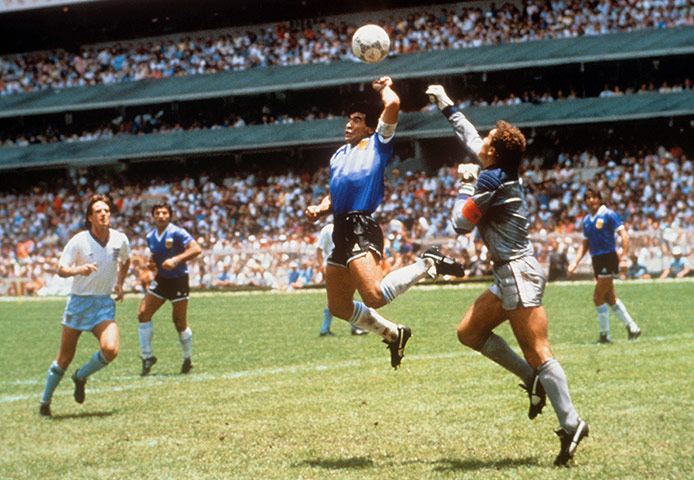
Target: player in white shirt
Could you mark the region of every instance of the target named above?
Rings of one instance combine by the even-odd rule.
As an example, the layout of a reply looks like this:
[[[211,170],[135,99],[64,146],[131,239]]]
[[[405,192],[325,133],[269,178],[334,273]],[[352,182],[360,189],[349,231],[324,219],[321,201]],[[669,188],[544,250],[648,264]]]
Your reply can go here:
[[[74,277],[71,292],[63,316],[61,342],[57,358],[50,367],[39,410],[40,416],[51,417],[50,405],[53,393],[61,380],[74,357],[79,337],[83,331],[91,331],[99,343],[99,350],[71,376],[75,385],[74,396],[77,403],[83,403],[85,398],[85,386],[87,377],[108,365],[117,356],[119,347],[119,330],[115,320],[115,303],[110,294],[115,291],[115,301],[123,299],[123,284],[130,265],[130,249],[127,237],[121,232],[110,228],[110,220],[113,209],[110,199],[103,195],[93,195],[88,203],[85,214],[86,230],[75,235],[64,248],[58,267],[58,275],[63,278]]]

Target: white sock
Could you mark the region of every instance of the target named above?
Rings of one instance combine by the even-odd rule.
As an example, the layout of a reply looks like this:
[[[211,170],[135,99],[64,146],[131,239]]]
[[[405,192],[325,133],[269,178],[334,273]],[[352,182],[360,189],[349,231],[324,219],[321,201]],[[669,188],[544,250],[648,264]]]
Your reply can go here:
[[[352,316],[349,320],[355,327],[372,332],[380,336],[389,342],[396,341],[398,334],[397,325],[378,314],[374,309],[366,307],[363,303],[354,301],[354,310]]]
[[[616,303],[611,307],[616,316],[627,326],[630,332],[635,332],[640,329],[638,327],[630,316],[624,305],[621,300],[617,299]]]
[[[381,281],[381,290],[388,304],[392,302],[395,298],[427,275],[427,271],[433,266],[433,260],[429,259],[418,259],[416,262],[408,266],[401,268],[390,273]]]
[[[609,323],[609,309],[607,304],[603,304],[597,307],[598,317],[601,333],[607,334],[609,338],[609,335],[610,328]]]
[[[148,358],[152,356],[151,342],[153,335],[153,325],[151,321],[147,322],[139,323],[139,340],[142,354],[142,358]]]
[[[179,338],[182,349],[183,359],[192,358],[192,338],[193,334],[189,326],[185,331],[179,333]]]

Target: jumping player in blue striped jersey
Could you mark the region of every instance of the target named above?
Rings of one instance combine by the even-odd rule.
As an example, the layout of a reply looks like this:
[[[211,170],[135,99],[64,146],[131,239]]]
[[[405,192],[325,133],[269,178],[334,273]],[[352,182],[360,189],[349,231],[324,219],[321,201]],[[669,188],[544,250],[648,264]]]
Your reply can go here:
[[[573,456],[578,444],[589,433],[588,425],[580,419],[572,403],[565,374],[557,359],[552,354],[547,334],[547,317],[542,301],[546,281],[544,271],[533,255],[533,248],[529,238],[528,209],[518,171],[526,144],[525,138],[519,129],[500,120],[484,139],[461,112],[457,111],[441,85],[431,85],[425,90],[430,99],[448,119],[458,139],[480,163],[459,165],[459,196],[454,205],[451,220],[457,233],[466,234],[476,229],[489,251],[493,264],[494,284],[478,298],[465,314],[457,329],[458,338],[461,343],[478,351],[520,378],[530,399],[529,418],[533,419],[542,411],[548,395],[562,428],[556,431],[561,443],[560,452],[555,460],[555,465],[565,465]],[[494,329],[506,320],[510,322],[513,332],[525,358],[521,358]]]
[[[609,307],[626,327],[629,340],[636,340],[642,331],[633,320],[622,302],[617,298],[613,281],[614,277],[618,274],[620,261],[617,251],[616,234],[619,234],[622,242],[622,257],[625,262],[628,257],[629,238],[627,231],[616,212],[602,204],[600,192],[590,187],[584,194],[584,200],[590,213],[583,218],[583,240],[575,258],[568,268],[570,274],[575,273],[578,264],[587,252],[590,252],[595,277],[597,281],[593,297],[597,312],[598,320],[601,332],[598,344],[611,344],[609,320]]]
[[[350,107],[344,136],[346,144],[338,149],[330,160],[330,192],[319,204],[308,206],[305,212],[308,220],[313,222],[330,213],[334,216],[333,240],[335,247],[328,260],[326,271],[326,287],[330,314],[349,322],[357,328],[375,333],[381,337],[390,351],[392,368],[398,368],[404,355],[404,348],[412,334],[410,327],[393,323],[377,313],[375,309],[384,306],[428,274],[434,266],[437,274],[465,275],[462,266],[452,261],[434,249],[429,249],[415,263],[392,272],[384,277],[380,262],[383,255],[383,232],[371,215],[383,200],[385,167],[392,157],[394,136],[399,113],[400,99],[392,88],[392,79],[386,76],[372,82],[372,87],[380,96],[383,107],[365,102],[356,103]],[[360,294],[362,302],[353,300],[356,290]]]
[[[172,207],[167,203],[161,203],[153,206],[151,210],[155,225],[154,229],[147,234],[146,239],[157,273],[142,301],[138,311],[139,335],[142,357],[142,376],[147,375],[158,359],[152,354],[151,342],[153,335],[152,317],[167,300],[172,303],[172,319],[178,334],[182,350],[183,361],[180,373],[187,374],[193,368],[192,357],[192,332],[187,323],[187,309],[189,294],[189,280],[186,262],[201,254],[201,247],[186,230],[171,223]]]

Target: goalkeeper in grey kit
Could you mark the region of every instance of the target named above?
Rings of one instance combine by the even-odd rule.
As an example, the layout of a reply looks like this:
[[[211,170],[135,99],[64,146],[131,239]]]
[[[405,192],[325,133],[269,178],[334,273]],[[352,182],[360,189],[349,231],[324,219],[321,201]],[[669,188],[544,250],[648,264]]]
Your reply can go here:
[[[493,263],[494,284],[479,297],[463,317],[457,329],[458,338],[461,343],[478,351],[520,378],[530,400],[529,418],[533,419],[542,411],[548,395],[562,428],[556,431],[561,440],[561,449],[555,461],[555,465],[565,465],[572,458],[579,443],[589,432],[588,426],[578,415],[572,403],[565,374],[557,359],[553,357],[547,335],[547,317],[542,301],[546,281],[544,272],[533,253],[533,248],[529,238],[528,210],[519,173],[520,162],[526,146],[525,138],[518,128],[500,120],[483,139],[469,120],[456,109],[441,85],[430,85],[426,91],[430,99],[447,118],[460,142],[476,156],[480,163],[459,165],[459,196],[453,208],[451,219],[457,233],[466,234],[476,228],[488,250]],[[521,358],[502,337],[492,331],[505,320],[509,320],[511,327],[525,358]]]

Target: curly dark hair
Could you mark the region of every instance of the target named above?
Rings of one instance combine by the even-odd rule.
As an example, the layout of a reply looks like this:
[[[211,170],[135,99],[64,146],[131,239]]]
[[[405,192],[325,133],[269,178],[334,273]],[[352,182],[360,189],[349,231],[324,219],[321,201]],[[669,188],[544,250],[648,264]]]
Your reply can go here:
[[[377,128],[379,118],[380,118],[382,108],[379,105],[372,102],[362,100],[352,104],[348,109],[348,116],[356,112],[361,113],[365,115],[365,124],[369,127],[375,129]]]
[[[522,132],[516,127],[502,120],[496,122],[495,127],[496,131],[492,137],[490,144],[496,150],[500,166],[507,170],[515,172],[519,169],[526,146],[526,139]]]

